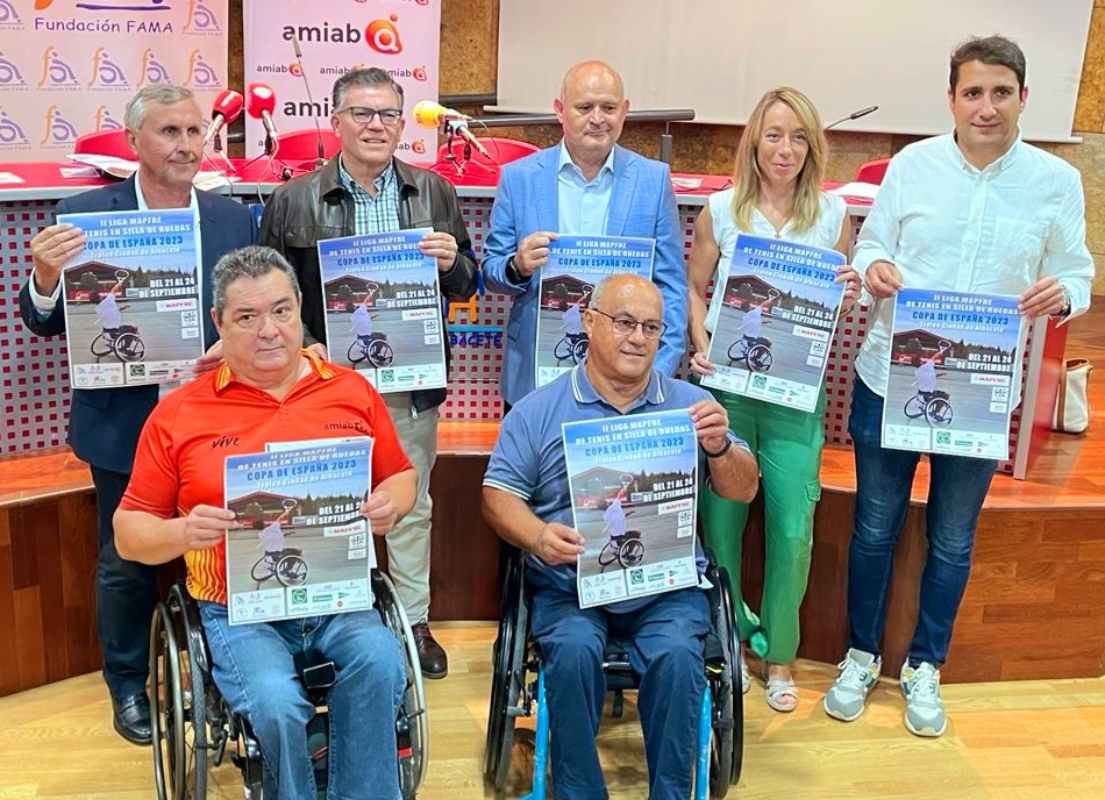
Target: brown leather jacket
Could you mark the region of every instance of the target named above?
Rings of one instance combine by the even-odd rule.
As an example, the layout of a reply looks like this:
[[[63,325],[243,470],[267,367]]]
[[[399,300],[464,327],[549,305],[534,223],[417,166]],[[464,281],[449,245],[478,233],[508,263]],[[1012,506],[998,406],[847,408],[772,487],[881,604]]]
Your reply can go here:
[[[340,183],[336,155],[317,171],[294,179],[277,190],[266,205],[261,224],[260,242],[281,252],[296,270],[303,296],[302,313],[306,343],[325,342],[324,302],[319,273],[317,244],[319,240],[355,234],[353,201]],[[477,289],[477,264],[453,186],[436,174],[394,159],[399,187],[399,215],[401,228],[429,227],[451,233],[459,244],[457,260],[450,271],[439,275],[441,292],[448,299],[467,300]],[[419,412],[440,405],[446,397],[446,389],[413,391],[412,402]],[[447,366],[450,356],[447,336],[445,346]]]

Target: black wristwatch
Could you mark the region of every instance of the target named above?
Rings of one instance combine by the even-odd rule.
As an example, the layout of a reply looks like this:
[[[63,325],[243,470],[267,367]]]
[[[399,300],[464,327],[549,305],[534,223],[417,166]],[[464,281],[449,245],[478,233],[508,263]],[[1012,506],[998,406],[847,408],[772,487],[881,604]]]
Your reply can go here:
[[[508,260],[506,266],[506,276],[509,281],[514,284],[519,285],[525,284],[529,279],[519,273],[515,265],[515,257],[511,256]]]
[[[1069,292],[1064,286],[1064,306],[1053,316],[1058,319],[1063,320],[1070,316],[1072,308],[1071,298]]]
[[[730,438],[726,437],[725,445],[719,450],[715,452],[708,451],[704,446],[702,448],[707,458],[715,459],[724,456],[730,449],[732,445],[732,441]]]

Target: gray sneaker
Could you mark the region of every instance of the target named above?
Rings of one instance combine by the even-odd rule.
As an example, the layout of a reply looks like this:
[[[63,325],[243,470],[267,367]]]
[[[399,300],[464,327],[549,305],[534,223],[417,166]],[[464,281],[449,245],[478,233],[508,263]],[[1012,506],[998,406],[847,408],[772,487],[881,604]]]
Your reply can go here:
[[[940,671],[929,662],[923,662],[916,668],[910,667],[908,658],[902,667],[900,675],[900,688],[906,701],[905,724],[908,730],[917,736],[940,737],[946,729],[947,720],[940,692]]]
[[[823,700],[824,709],[829,716],[847,722],[857,719],[863,713],[866,696],[870,690],[878,681],[881,668],[881,658],[867,652],[852,648],[848,652],[844,660],[838,665],[840,673]]]

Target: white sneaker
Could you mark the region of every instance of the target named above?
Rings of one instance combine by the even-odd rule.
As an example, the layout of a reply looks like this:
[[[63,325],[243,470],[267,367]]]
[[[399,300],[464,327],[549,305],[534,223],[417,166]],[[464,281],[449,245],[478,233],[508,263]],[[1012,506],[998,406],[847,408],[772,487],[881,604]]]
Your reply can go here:
[[[907,658],[901,669],[900,678],[900,687],[906,702],[904,719],[905,725],[910,732],[918,736],[931,737],[939,737],[946,731],[947,720],[940,690],[940,671],[928,662],[923,662],[916,668],[911,667]]]
[[[751,688],[751,675],[743,651],[743,647],[739,648],[740,656],[740,662],[742,694],[748,694]]]
[[[828,716],[847,722],[857,719],[864,711],[866,698],[870,690],[878,681],[881,669],[881,658],[870,653],[852,648],[848,652],[844,660],[838,665],[840,673],[822,702]]]

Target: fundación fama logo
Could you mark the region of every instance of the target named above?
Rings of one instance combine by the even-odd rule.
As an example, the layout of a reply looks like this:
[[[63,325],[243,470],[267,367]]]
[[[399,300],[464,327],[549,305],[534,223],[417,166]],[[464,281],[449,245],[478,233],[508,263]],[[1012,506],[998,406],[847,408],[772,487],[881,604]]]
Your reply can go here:
[[[142,76],[140,80],[139,86],[143,86],[148,84],[167,83],[173,83],[166,68],[162,62],[156,57],[152,48],[148,48],[143,52],[142,63]]]
[[[215,88],[221,84],[214,70],[205,60],[200,50],[195,49],[190,52],[188,76],[184,85],[193,88]]]
[[[50,105],[47,110],[45,117],[45,126],[41,144],[47,146],[68,146],[75,142],[78,137],[76,129],[62,114],[57,105]]]
[[[129,89],[130,85],[122,68],[111,57],[105,47],[99,47],[94,52],[92,60],[92,76],[88,86],[94,88]]]
[[[42,75],[38,83],[38,88],[55,89],[63,89],[80,88],[80,84],[72,67],[62,57],[52,44],[45,48],[42,58]]]
[[[1,51],[0,53],[0,86],[5,90],[15,90],[28,88],[26,83],[19,69],[15,63],[7,59]]]
[[[116,120],[112,116],[107,106],[101,105],[96,110],[94,120],[95,130],[100,131],[121,130],[123,126]]]
[[[0,29],[22,29],[23,25],[22,21],[16,9],[12,0],[0,0]]]
[[[185,26],[184,33],[191,34],[212,35],[222,33],[216,13],[207,5],[207,0],[189,0],[187,17],[188,21]]]
[[[15,149],[29,147],[30,143],[22,128],[7,112],[0,108],[0,148]]]

